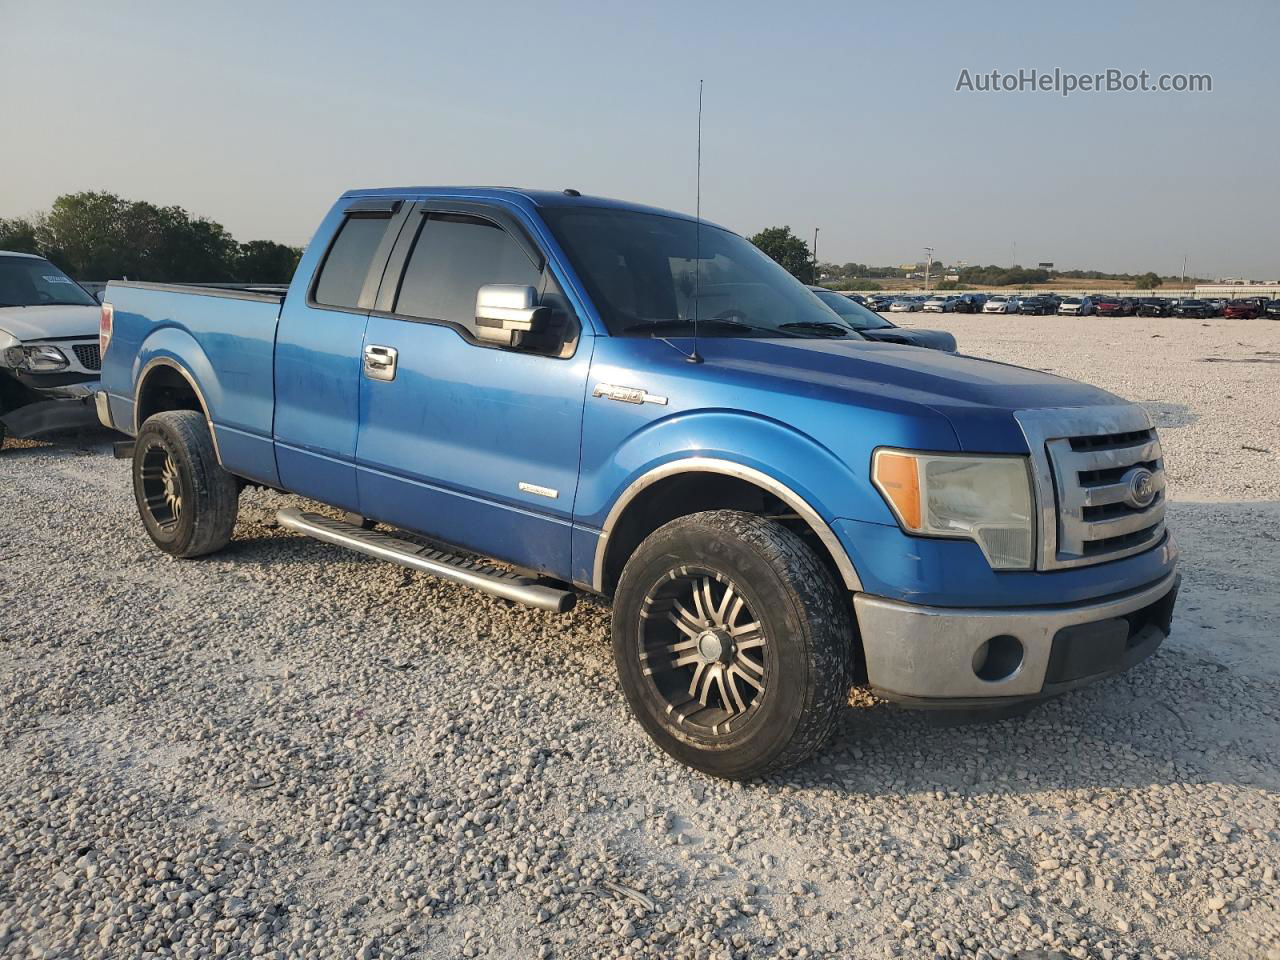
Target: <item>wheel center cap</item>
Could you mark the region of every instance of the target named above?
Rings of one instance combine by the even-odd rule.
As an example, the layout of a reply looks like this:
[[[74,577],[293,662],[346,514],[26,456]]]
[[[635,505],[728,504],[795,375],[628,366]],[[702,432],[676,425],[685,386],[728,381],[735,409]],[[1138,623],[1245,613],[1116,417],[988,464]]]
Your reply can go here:
[[[725,660],[731,651],[731,643],[727,637],[717,630],[706,630],[697,637],[697,650],[700,657],[707,662],[716,662]]]

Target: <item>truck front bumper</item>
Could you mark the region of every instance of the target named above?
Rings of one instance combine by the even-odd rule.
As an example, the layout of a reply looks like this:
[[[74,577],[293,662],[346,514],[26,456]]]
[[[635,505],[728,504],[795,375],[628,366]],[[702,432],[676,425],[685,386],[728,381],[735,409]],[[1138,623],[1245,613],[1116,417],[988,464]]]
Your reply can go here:
[[[1168,635],[1180,576],[1172,571],[1156,583],[1128,593],[1093,602],[1031,608],[987,609],[943,608],[910,604],[865,594],[856,594],[854,604],[865,656],[869,684],[879,696],[913,707],[956,708],[996,707],[1051,697],[1110,675],[1123,672],[1153,653]]]

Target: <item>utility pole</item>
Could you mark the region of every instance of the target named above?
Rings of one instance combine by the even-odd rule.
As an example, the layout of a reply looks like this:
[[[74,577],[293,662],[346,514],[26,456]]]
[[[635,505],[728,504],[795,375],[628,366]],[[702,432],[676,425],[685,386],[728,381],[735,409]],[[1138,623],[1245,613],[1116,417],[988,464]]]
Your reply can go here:
[[[924,281],[924,287],[926,294],[929,289],[929,281],[934,250],[934,247],[923,247],[927,255],[927,260]]]
[[[1181,280],[1181,285],[1185,288],[1186,284],[1187,268],[1187,254],[1184,252]]]
[[[818,265],[819,264],[818,255],[818,241],[819,227],[815,226],[814,231],[814,235],[812,255],[813,255],[813,266],[812,270],[813,276],[813,284],[817,285],[820,281]]]

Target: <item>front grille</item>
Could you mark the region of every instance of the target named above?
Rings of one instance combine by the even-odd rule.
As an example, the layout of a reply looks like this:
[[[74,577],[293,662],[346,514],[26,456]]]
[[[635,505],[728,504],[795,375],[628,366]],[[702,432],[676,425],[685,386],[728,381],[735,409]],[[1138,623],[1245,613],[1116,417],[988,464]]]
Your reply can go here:
[[[92,371],[98,371],[101,367],[100,349],[98,344],[77,344],[72,347],[78,362],[86,369]]]
[[[1040,568],[1052,568],[1097,563],[1137,553],[1156,545],[1165,535],[1165,475],[1160,442],[1143,409],[1134,406],[1021,411],[1016,415],[1028,440],[1035,472],[1040,523]],[[1130,486],[1142,470],[1149,471],[1150,502],[1142,506]]]

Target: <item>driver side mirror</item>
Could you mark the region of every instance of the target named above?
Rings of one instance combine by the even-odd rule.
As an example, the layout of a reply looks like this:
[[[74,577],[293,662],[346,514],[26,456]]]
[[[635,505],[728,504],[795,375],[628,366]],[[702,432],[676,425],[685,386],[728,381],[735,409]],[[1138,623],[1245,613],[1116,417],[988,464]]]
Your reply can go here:
[[[551,313],[550,309],[538,305],[537,290],[532,286],[513,284],[488,284],[480,287],[477,294],[475,314],[475,335],[481,340],[506,346],[520,346],[526,337],[546,332]]]

